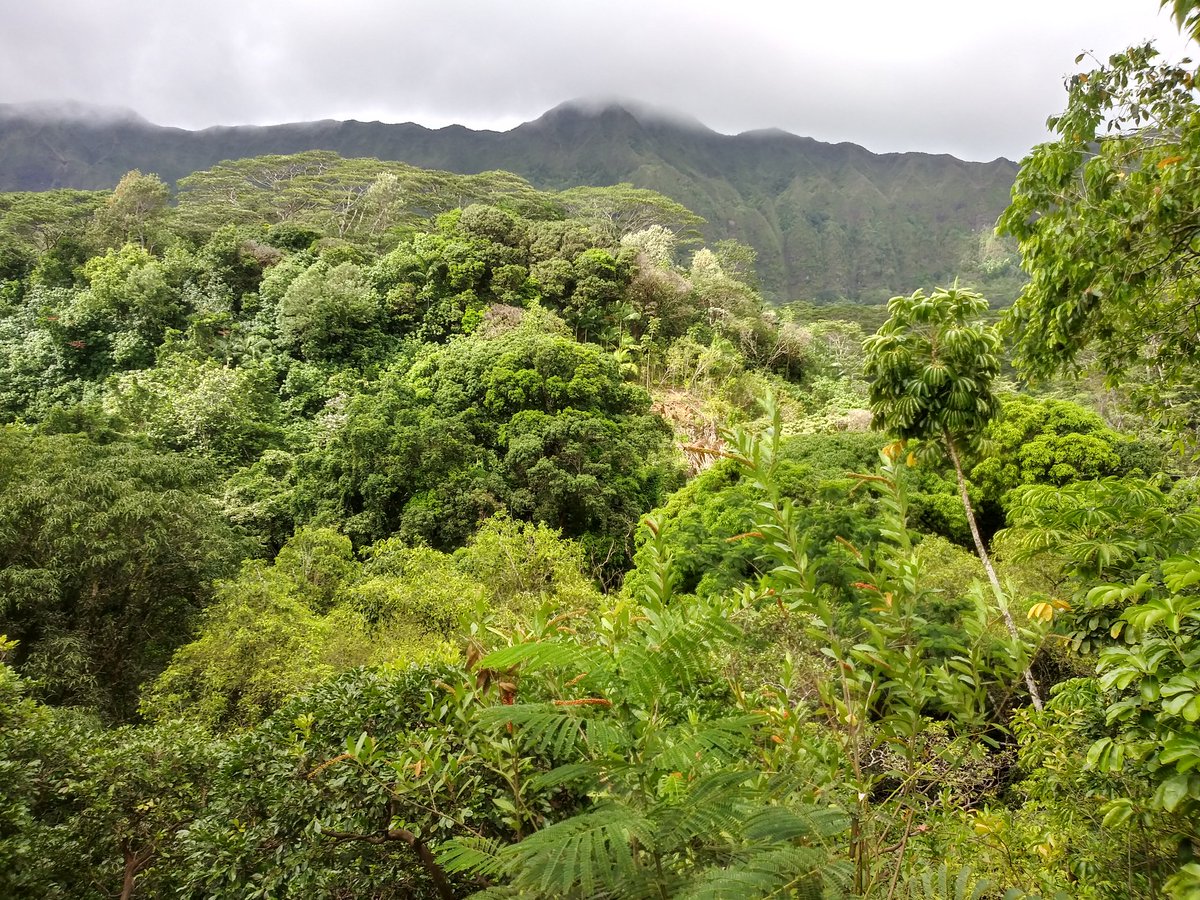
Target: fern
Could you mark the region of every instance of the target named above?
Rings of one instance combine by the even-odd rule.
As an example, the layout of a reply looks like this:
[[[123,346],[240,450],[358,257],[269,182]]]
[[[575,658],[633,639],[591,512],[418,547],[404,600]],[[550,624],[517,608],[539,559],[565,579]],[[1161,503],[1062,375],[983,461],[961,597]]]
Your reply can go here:
[[[764,720],[762,715],[746,714],[703,723],[702,727],[694,730],[689,726],[685,729],[671,729],[660,737],[661,743],[666,745],[664,750],[651,759],[651,764],[657,768],[667,770],[677,770],[689,768],[706,755],[716,752],[724,759],[736,758],[745,750],[755,726]]]
[[[788,841],[798,839],[824,840],[843,833],[848,825],[848,817],[840,810],[832,808],[813,808],[801,809],[779,806],[768,806],[747,817],[744,832],[747,839],[756,840]]]
[[[620,886],[640,880],[636,869],[641,863],[637,856],[654,848],[654,830],[651,823],[634,811],[618,805],[603,805],[589,812],[554,824],[505,849],[502,854],[515,887],[543,897],[566,897],[579,892],[586,897],[620,893]]]
[[[584,720],[576,708],[561,707],[550,704],[516,704],[489,708],[480,714],[480,720],[483,725],[510,725],[517,729],[524,744],[539,752],[561,759],[582,740]]]
[[[618,649],[616,659],[623,688],[640,701],[648,703],[668,692],[685,692],[712,679],[713,668],[709,652],[713,647],[732,640],[736,634],[725,617],[714,609],[694,607],[686,611],[674,609],[659,613],[647,612],[647,621],[638,635]]]
[[[570,785],[594,783],[600,776],[604,768],[601,763],[589,761],[568,763],[533,777],[529,781],[529,787],[536,791],[547,791],[559,789]]]
[[[733,841],[739,840],[746,808],[750,802],[751,793],[748,784],[757,774],[751,771],[735,771],[723,770],[698,779],[675,796],[668,796],[652,810],[653,817],[662,823],[662,843],[673,848],[685,848],[701,844],[713,852],[719,847],[732,852]]]
[[[908,900],[980,900],[992,890],[991,884],[985,879],[976,879],[969,867],[963,866],[955,871],[950,869],[944,862],[938,869],[911,876],[905,880],[901,895]]]
[[[608,661],[607,655],[601,649],[584,647],[574,643],[545,640],[517,644],[499,649],[488,654],[480,660],[479,665],[483,669],[505,670],[520,666],[527,672],[549,669],[570,670],[572,674],[584,672],[606,665]]]
[[[783,846],[760,851],[749,855],[737,865],[728,868],[708,870],[691,885],[676,896],[683,900],[741,900],[745,898],[783,896],[805,900],[824,900],[843,895],[849,880],[848,868],[844,865],[831,867],[823,850],[805,847]]]
[[[796,778],[766,773],[748,762],[757,757],[767,714],[733,707],[726,714],[708,715],[720,658],[742,637],[731,617],[734,601],[682,602],[673,595],[670,554],[662,548],[661,531],[653,520],[646,525],[659,552],[650,555],[655,567],[640,605],[620,606],[592,629],[578,629],[600,640],[560,631],[497,650],[479,661],[483,669],[514,672],[523,680],[540,678],[550,701],[489,707],[478,714],[479,728],[496,731],[555,767],[524,779],[524,808],[554,807],[547,795],[567,789],[584,807],[575,815],[546,825],[499,851],[492,842],[457,840],[441,851],[447,867],[505,883],[488,890],[487,897],[676,897],[837,896],[848,880],[846,865],[831,865],[826,843],[844,833],[849,819],[839,812],[796,803],[811,790]],[[795,535],[784,528],[778,543],[786,545]],[[786,564],[805,565],[793,552]]]
[[[448,872],[456,874],[469,872],[489,878],[499,875],[503,869],[500,855],[504,847],[500,841],[483,837],[468,836],[450,839],[440,846],[437,855],[438,864]]]

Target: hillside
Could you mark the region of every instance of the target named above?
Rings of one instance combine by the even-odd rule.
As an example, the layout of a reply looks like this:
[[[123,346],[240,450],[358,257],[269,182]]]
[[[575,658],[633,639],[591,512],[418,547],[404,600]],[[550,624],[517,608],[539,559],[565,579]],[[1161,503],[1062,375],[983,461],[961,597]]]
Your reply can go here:
[[[43,190],[57,187],[110,188],[131,168],[156,173],[170,182],[226,159],[324,149],[349,157],[372,157],[467,174],[499,169],[511,171],[546,189],[627,182],[664,193],[699,213],[709,222],[703,233],[708,242],[731,238],[755,247],[763,291],[775,300],[800,299],[874,301],[960,275],[983,286],[997,300],[1011,299],[1012,268],[986,238],[1005,205],[1017,166],[1008,160],[979,163],[920,153],[874,154],[852,143],[830,144],[772,129],[725,136],[696,122],[629,104],[568,103],[507,132],[475,131],[457,125],[434,130],[418,125],[328,121],[261,127],[216,127],[194,132],[155,125],[129,111],[63,106],[0,105],[0,190]]]

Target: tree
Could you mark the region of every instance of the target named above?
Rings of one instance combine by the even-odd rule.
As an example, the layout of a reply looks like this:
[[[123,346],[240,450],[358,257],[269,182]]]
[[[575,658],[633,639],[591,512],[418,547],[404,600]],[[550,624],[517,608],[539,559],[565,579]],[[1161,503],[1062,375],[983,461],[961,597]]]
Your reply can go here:
[[[399,532],[407,539],[422,539],[441,550],[457,548],[492,514],[507,507],[516,517],[545,523],[588,545],[599,561],[618,566],[639,513],[655,504],[675,478],[668,435],[660,419],[650,415],[646,392],[624,382],[617,362],[602,350],[541,329],[543,320],[529,314],[518,328],[490,337],[474,334],[423,351],[412,365],[401,362],[347,406],[345,423],[331,435],[328,445],[309,453],[301,465],[306,500],[317,510],[340,517],[355,540],[366,543]]]
[[[70,303],[63,309],[54,311],[56,319],[53,330],[63,346],[63,352],[72,369],[95,377],[117,369],[146,367],[152,364],[156,350],[168,328],[184,328],[189,310],[169,280],[163,264],[146,250],[133,244],[126,244],[118,250],[90,258],[82,268],[90,287],[70,295]]]
[[[276,424],[278,409],[273,372],[263,366],[251,364],[235,368],[185,353],[164,354],[155,368],[124,373],[110,382],[105,401],[107,407],[163,449],[198,451],[210,459],[226,465],[248,464],[257,459],[265,447],[280,439],[281,431]]]
[[[349,540],[331,529],[310,527],[301,530],[282,548],[273,565],[247,561],[237,579],[220,584],[214,604],[206,609],[196,639],[176,650],[168,667],[143,694],[142,714],[157,720],[183,719],[223,730],[256,725],[297,694],[342,671],[364,665],[379,665],[402,660],[404,664],[451,662],[459,656],[449,639],[463,617],[482,604],[484,585],[456,570],[452,558],[429,548],[411,549],[392,539],[367,549],[371,561],[362,566],[354,559]]]
[[[281,335],[287,343],[297,348],[306,359],[345,360],[355,349],[371,343],[381,312],[378,298],[361,268],[350,261],[331,267],[322,261],[298,274],[279,302],[278,323]]]
[[[1160,0],[1160,8],[1170,7],[1172,16],[1176,22],[1180,30],[1188,34],[1195,40],[1200,41],[1200,5],[1194,0]]]
[[[379,900],[452,900],[466,891],[450,889],[428,846],[464,827],[449,816],[462,817],[467,829],[494,832],[492,823],[501,815],[491,798],[503,796],[493,775],[473,751],[489,749],[468,737],[473,709],[446,694],[446,684],[462,682],[461,669],[398,666],[382,670],[356,669],[319,683],[257,727],[232,736],[209,766],[212,778],[203,815],[179,839],[178,895],[240,900],[251,890],[262,896],[361,897]],[[390,752],[375,752],[376,740]]]
[[[123,176],[106,203],[95,212],[94,227],[108,247],[119,247],[127,243],[135,243],[144,249],[153,249],[159,238],[158,223],[168,213],[169,187],[155,174],[144,174],[135,169]]]
[[[1065,486],[1080,481],[1138,471],[1143,477],[1158,473],[1162,463],[1161,453],[1152,445],[1118,433],[1107,426],[1099,415],[1070,401],[1015,395],[1002,400],[1002,415],[988,425],[983,439],[988,450],[970,471],[971,482],[979,487],[987,502],[1006,504],[1006,494],[1021,485],[1042,484]]]
[[[105,203],[106,192],[60,189],[48,191],[0,194],[0,233],[11,236],[19,245],[42,254],[51,253],[61,242],[82,239],[88,223],[93,217],[96,210]]]
[[[902,439],[928,440],[940,445],[952,461],[973,540],[1011,635],[1017,639],[1017,628],[979,530],[968,492],[962,459],[963,450],[972,448],[999,410],[999,403],[991,385],[1000,370],[998,333],[978,320],[989,304],[981,295],[957,287],[935,290],[928,298],[920,289],[909,297],[898,296],[889,301],[889,320],[865,344],[864,374],[872,380],[870,395],[875,427],[890,431]],[[1034,706],[1041,708],[1040,693],[1029,668],[1024,674]]]
[[[70,892],[90,893],[99,884],[107,885],[109,895],[119,890],[120,900],[141,896],[161,896],[171,890],[181,866],[179,859],[170,857],[179,835],[202,813],[217,747],[205,731],[187,724],[175,722],[153,727],[125,727],[111,730],[99,729],[83,733],[84,740],[71,748],[70,765],[52,773],[60,792],[75,803],[76,813],[58,826],[76,842],[76,859],[86,859],[91,865],[63,867],[63,873],[75,882],[61,885]]]
[[[509,173],[492,171],[469,176],[424,169],[398,162],[369,159],[343,159],[330,151],[309,151],[291,155],[272,155],[224,162],[180,180],[178,220],[185,231],[202,235],[228,223],[255,225],[266,224],[296,226],[372,246],[387,242],[391,234],[435,215],[480,201],[501,205],[514,212],[541,218],[560,218],[563,208],[554,195],[540,192],[523,179]],[[289,232],[273,230],[280,237]]]
[[[15,425],[0,429],[0,628],[20,640],[13,665],[27,677],[37,680],[39,696],[67,705],[93,704],[107,716],[121,721],[135,714],[137,689],[165,665],[173,649],[187,638],[196,614],[210,599],[213,580],[227,574],[246,548],[221,518],[208,492],[212,471],[204,464],[176,454],[158,454],[124,442],[99,445],[79,434],[37,435]]]
[[[1195,176],[1200,159],[1200,115],[1191,66],[1161,63],[1153,47],[1145,44],[1111,56],[1106,65],[1067,80],[1068,108],[1049,122],[1058,139],[1037,146],[1023,162],[1013,188],[1012,204],[1000,218],[998,229],[1017,238],[1029,282],[1007,316],[1005,326],[1016,338],[1015,362],[1027,376],[1042,378],[1064,368],[1077,368],[1084,349],[1090,348],[1110,384],[1133,377],[1134,396],[1152,416],[1186,425],[1198,422],[1195,391],[1200,312],[1196,299],[1200,276],[1200,224],[1193,212],[1200,199],[1200,183]]]
[[[1149,44],[1112,55],[1104,66],[1069,79],[1067,109],[1049,121],[1058,138],[1037,147],[1023,163],[1000,228],[1017,237],[1030,281],[1005,322],[1016,339],[1018,365],[1031,377],[1079,367],[1089,351],[1112,385],[1127,384],[1146,410],[1184,440],[1199,421],[1195,385],[1200,363],[1200,225],[1194,213],[1200,194],[1195,174],[1200,157],[1200,111],[1191,63],[1160,64],[1157,52]],[[1101,652],[1098,683],[1106,700],[1105,735],[1091,744],[1087,764],[1107,774],[1127,772],[1153,786],[1150,798],[1132,792],[1107,804],[1104,824],[1146,823],[1155,812],[1176,816],[1174,839],[1181,868],[1162,888],[1173,897],[1200,896],[1200,864],[1195,855],[1195,814],[1200,796],[1199,686],[1197,681],[1200,562],[1194,544],[1195,518],[1189,509],[1178,527],[1152,486],[1106,481],[1059,497],[1031,488],[1018,508],[1025,539],[1066,557],[1065,569],[1116,581],[1081,587],[1085,600],[1076,616],[1076,640],[1101,643],[1120,638]],[[1191,0],[1166,0],[1179,26],[1200,37],[1200,11]]]
[[[625,183],[607,187],[577,187],[558,195],[571,217],[584,220],[612,245],[616,245],[622,237],[658,225],[674,232],[677,238],[692,238],[704,220],[679,203],[651,190],[636,188],[629,184]]]
[[[534,898],[618,896],[659,898],[821,896],[823,888],[836,897],[848,885],[848,866],[830,852],[832,841],[846,829],[846,815],[833,804],[814,804],[792,773],[767,758],[775,720],[720,678],[719,661],[739,640],[734,598],[674,603],[671,556],[660,540],[660,522],[648,519],[649,544],[656,549],[654,569],[637,596],[600,616],[550,619],[533,635],[512,634],[509,644],[480,659],[475,671],[505,673],[513,694],[477,712],[480,744],[493,743],[512,750],[512,771],[532,767],[498,805],[509,813],[513,842],[483,833],[454,835],[439,848],[438,858],[451,872],[470,872],[487,883],[501,880],[512,894]]]

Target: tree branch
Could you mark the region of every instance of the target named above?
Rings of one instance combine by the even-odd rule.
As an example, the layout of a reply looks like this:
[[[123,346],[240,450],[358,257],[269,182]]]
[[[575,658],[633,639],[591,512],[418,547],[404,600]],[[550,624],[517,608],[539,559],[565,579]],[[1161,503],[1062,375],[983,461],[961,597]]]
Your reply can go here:
[[[365,834],[330,830],[322,830],[323,835],[339,842],[357,841],[375,845],[382,845],[395,842],[405,843],[415,851],[423,867],[433,882],[441,900],[455,900],[455,892],[444,870],[437,862],[430,848],[412,832],[402,828],[392,828],[383,831]]]

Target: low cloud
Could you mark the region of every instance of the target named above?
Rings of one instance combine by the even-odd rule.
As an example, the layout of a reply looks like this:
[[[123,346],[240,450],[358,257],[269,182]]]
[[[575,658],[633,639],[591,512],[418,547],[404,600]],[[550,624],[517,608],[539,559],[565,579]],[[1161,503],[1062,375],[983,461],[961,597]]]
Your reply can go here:
[[[808,5],[749,0],[738,5],[710,0],[653,3],[613,0],[603,4],[557,0],[418,0],[406,4],[262,0],[252,4],[223,0],[194,4],[139,0],[99,4],[85,0],[49,0],[35,4],[10,4],[0,36],[0,101],[71,99],[132,109],[153,122],[184,127],[349,118],[508,128],[574,97],[621,96],[676,110],[725,133],[772,126],[827,141],[852,140],[876,151],[923,150],[979,159],[1018,157],[1045,136],[1044,120],[1064,105],[1063,82],[1080,50],[1106,55],[1132,43],[1156,37],[1169,56],[1182,55],[1183,43],[1153,0],[1065,0],[984,4],[943,1]]]

